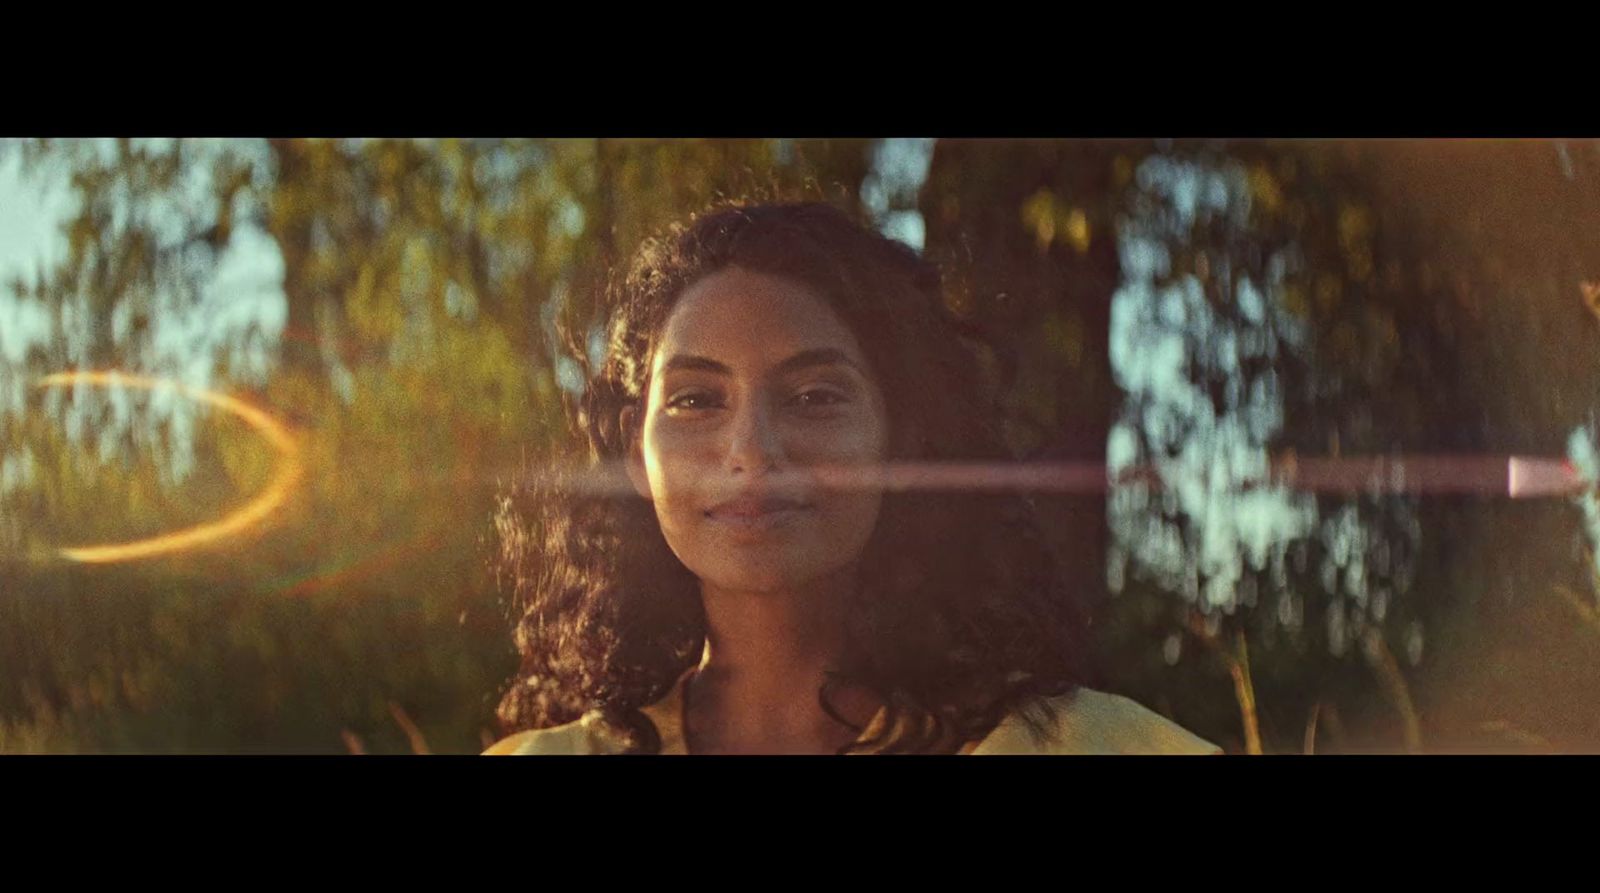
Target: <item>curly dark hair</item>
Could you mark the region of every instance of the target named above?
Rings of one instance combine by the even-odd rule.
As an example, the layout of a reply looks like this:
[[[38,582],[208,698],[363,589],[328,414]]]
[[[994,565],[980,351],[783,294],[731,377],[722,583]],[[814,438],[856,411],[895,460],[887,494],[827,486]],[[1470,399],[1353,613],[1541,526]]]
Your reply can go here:
[[[1049,720],[1046,697],[1067,694],[1081,685],[1085,671],[1087,612],[1065,578],[1029,498],[1019,494],[889,492],[860,563],[861,586],[847,608],[846,655],[817,695],[824,710],[839,718],[829,699],[837,684],[864,685],[884,702],[885,732],[844,751],[922,752],[941,741],[978,739],[1018,707],[1036,729]],[[1001,404],[970,327],[946,308],[939,271],[906,246],[856,224],[847,214],[824,203],[726,206],[709,210],[643,245],[626,277],[612,280],[608,353],[572,414],[590,463],[617,463],[628,447],[619,417],[628,405],[643,409],[655,341],[680,294],[702,277],[730,267],[791,279],[821,295],[855,334],[885,395],[890,425],[889,461],[1004,461],[1013,458],[1003,435]],[[706,633],[698,581],[670,550],[648,500],[591,494],[547,474],[534,483],[524,480],[499,500],[497,574],[512,598],[521,668],[497,709],[506,732],[554,726],[596,710],[642,752],[658,752],[661,737],[640,708],[660,699],[700,657]]]

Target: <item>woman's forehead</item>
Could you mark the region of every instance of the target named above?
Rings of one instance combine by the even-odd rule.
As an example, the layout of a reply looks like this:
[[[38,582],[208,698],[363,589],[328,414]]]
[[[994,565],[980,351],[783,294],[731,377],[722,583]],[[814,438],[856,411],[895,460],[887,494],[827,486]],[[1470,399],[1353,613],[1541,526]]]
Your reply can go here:
[[[822,350],[837,350],[863,369],[866,365],[855,336],[828,303],[805,285],[789,279],[733,268],[709,275],[685,289],[664,326],[653,362],[653,369],[661,372],[674,358],[684,356],[711,359],[737,372],[761,373],[798,353]]]

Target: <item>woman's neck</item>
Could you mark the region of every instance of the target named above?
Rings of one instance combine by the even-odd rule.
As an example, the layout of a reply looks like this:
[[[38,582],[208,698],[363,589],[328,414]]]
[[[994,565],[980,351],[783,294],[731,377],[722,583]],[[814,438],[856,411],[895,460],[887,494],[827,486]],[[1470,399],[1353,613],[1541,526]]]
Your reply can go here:
[[[685,732],[695,753],[832,753],[855,739],[857,731],[831,717],[819,704],[818,692],[830,671],[838,669],[845,645],[844,612],[856,581],[853,570],[786,591],[757,593],[728,591],[703,582],[702,596],[707,624],[707,641],[701,664],[689,687]],[[841,689],[832,703],[850,722],[864,726],[879,706],[868,693]]]

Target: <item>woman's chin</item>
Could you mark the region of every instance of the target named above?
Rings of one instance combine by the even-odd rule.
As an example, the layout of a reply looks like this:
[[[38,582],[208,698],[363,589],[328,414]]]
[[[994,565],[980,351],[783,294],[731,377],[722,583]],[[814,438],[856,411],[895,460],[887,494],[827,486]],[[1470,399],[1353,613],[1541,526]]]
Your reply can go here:
[[[717,591],[747,593],[754,595],[781,594],[803,588],[809,583],[826,574],[826,570],[785,566],[754,567],[748,562],[738,566],[711,569],[697,575],[707,587]]]
[[[722,575],[716,578],[701,578],[719,591],[747,593],[753,595],[770,595],[793,589],[795,585],[794,579],[783,575],[749,574]]]

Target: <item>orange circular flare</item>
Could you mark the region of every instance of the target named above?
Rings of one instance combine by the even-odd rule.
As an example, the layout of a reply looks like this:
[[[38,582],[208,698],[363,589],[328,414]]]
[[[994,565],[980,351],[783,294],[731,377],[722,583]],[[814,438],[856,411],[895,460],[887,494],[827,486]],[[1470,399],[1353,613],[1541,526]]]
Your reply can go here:
[[[62,548],[60,554],[70,560],[87,563],[107,563],[153,557],[203,545],[238,533],[260,522],[283,504],[300,476],[299,447],[288,429],[267,413],[235,397],[169,380],[115,372],[74,371],[53,374],[37,380],[35,387],[42,388],[81,384],[102,387],[118,386],[145,390],[170,389],[190,399],[212,405],[239,418],[270,443],[281,454],[277,474],[256,498],[227,515],[215,521],[144,539],[120,543]]]

